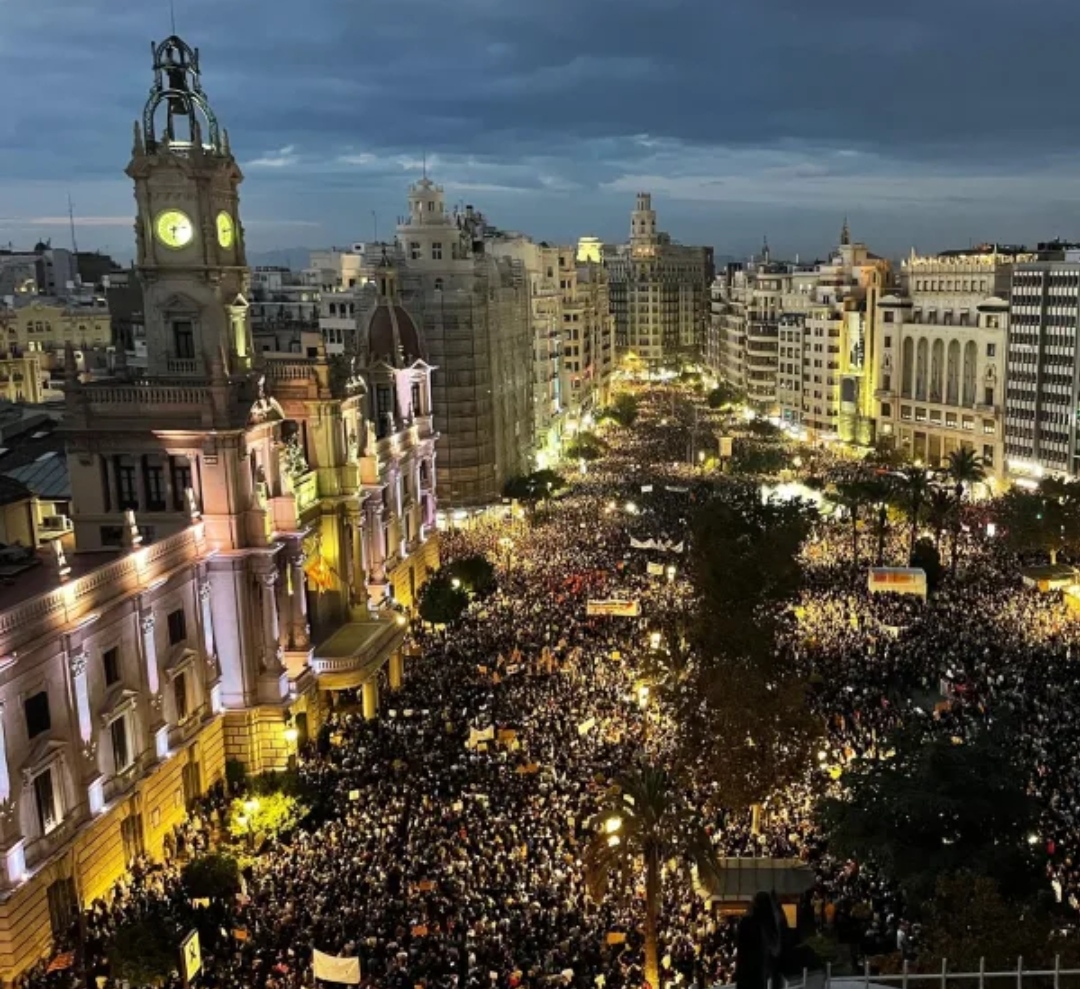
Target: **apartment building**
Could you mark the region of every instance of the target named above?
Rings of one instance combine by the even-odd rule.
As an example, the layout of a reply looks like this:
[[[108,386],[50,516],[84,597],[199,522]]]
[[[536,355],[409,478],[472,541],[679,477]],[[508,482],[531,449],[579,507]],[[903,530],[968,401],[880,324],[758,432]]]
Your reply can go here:
[[[1080,406],[1080,351],[1076,340],[1080,327],[1080,245],[1062,242],[1040,243],[1036,251],[1015,256],[1008,302],[1008,334],[1006,347],[1005,454],[1009,474],[1019,477],[1037,477],[1046,474],[1074,477],[1080,474],[1080,440],[1077,410]]]

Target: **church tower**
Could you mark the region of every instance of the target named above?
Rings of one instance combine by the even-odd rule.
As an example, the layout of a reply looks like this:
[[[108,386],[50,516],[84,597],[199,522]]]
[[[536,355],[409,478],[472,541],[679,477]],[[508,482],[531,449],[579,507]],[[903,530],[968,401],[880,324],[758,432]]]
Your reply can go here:
[[[152,47],[154,81],[140,121],[135,124],[132,157],[125,173],[134,181],[136,205],[136,263],[143,286],[149,378],[213,378],[242,374],[251,368],[252,350],[248,302],[249,280],[239,208],[238,188],[243,176],[230,150],[227,131],[221,129],[202,87],[198,51],[173,35]]]

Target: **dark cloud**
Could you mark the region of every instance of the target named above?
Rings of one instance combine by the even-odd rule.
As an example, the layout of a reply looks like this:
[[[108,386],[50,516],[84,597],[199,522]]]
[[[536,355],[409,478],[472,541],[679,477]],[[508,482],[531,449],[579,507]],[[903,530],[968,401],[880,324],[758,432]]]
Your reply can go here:
[[[425,150],[452,197],[474,198],[506,224],[565,241],[587,230],[619,237],[634,183],[651,182],[674,234],[740,252],[756,244],[766,220],[779,241],[786,211],[794,240],[812,240],[814,227],[847,205],[890,250],[926,205],[933,238],[980,225],[975,236],[1038,236],[1043,217],[1080,220],[1069,196],[1080,129],[1080,110],[1072,94],[1073,39],[1080,34],[1080,5],[1073,0],[950,2],[919,0],[887,5],[845,0],[756,0],[746,3],[688,0],[399,0],[382,3],[323,0],[305,6],[278,0],[174,0],[179,32],[202,50],[205,85],[246,171],[245,210],[258,209],[266,244],[295,242],[301,220],[319,224],[312,236],[337,241],[367,234],[371,209],[392,218]],[[104,218],[131,208],[122,172],[130,146],[130,129],[149,85],[149,42],[170,30],[167,0],[50,0],[45,4],[7,3],[0,43],[0,81],[9,97],[0,124],[0,213],[16,236],[27,236],[30,217],[52,217],[63,189],[75,186],[82,210]],[[834,235],[830,224],[815,235],[824,244]]]

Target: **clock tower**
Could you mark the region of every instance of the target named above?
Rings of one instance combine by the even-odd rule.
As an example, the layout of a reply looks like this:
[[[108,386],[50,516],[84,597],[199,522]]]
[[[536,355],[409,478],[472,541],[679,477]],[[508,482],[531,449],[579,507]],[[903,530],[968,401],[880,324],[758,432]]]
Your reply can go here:
[[[152,46],[154,81],[140,122],[135,122],[133,154],[126,173],[134,181],[137,215],[135,227],[137,265],[143,288],[149,378],[202,378],[240,376],[251,369],[252,349],[247,297],[249,281],[239,209],[238,188],[243,176],[230,150],[227,131],[221,129],[202,88],[198,52],[175,35]]]

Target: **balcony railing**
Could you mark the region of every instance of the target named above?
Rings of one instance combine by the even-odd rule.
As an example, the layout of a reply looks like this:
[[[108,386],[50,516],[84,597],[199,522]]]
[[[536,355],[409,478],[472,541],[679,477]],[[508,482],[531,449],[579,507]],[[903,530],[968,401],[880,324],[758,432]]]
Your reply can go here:
[[[176,534],[98,568],[55,589],[32,597],[0,613],[0,655],[10,655],[24,642],[39,640],[52,631],[82,619],[112,599],[137,590],[188,561],[196,559],[205,549],[204,528],[201,522]]]

